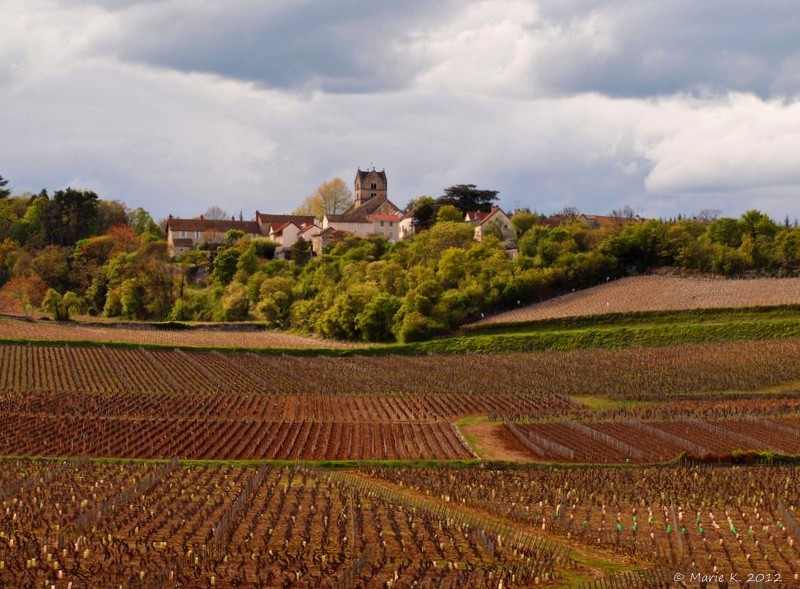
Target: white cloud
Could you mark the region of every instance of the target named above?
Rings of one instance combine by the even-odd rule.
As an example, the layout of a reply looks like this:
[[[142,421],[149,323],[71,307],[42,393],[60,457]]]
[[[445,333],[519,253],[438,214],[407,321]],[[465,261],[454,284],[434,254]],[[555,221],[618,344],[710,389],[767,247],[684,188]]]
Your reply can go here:
[[[645,182],[647,190],[666,194],[788,187],[800,187],[800,154],[796,148],[800,143],[800,102],[766,101],[752,95],[732,94],[721,98],[664,100],[654,104],[659,115],[645,120],[641,126],[642,152],[654,165]]]
[[[562,3],[509,0],[447,2],[448,18],[422,10],[406,16],[407,30],[388,27],[384,44],[365,55],[364,44],[334,48],[322,70],[310,69],[276,87],[233,74],[201,58],[178,70],[165,59],[148,61],[148,54],[165,50],[168,16],[189,12],[187,0],[69,4],[40,0],[26,4],[0,0],[0,7],[15,25],[0,36],[1,172],[18,190],[82,186],[151,210],[155,216],[197,214],[213,204],[250,216],[255,209],[289,212],[322,181],[339,174],[349,183],[357,165],[387,167],[391,197],[400,205],[421,194],[438,195],[451,183],[469,183],[500,190],[505,207],[518,203],[549,213],[569,203],[601,214],[628,203],[648,214],[669,216],[715,206],[732,215],[757,205],[775,216],[795,216],[800,177],[800,103],[795,99],[758,98],[754,92],[661,92],[657,98],[629,91],[667,80],[681,89],[707,77],[690,62],[696,39],[684,47],[664,41],[665,33],[653,25],[659,16],[670,25],[692,11],[685,4],[584,1],[568,8]],[[266,23],[292,9],[291,23],[301,22],[308,3],[277,3],[264,13],[254,0],[227,4],[225,17],[211,0],[202,2],[173,30],[176,46],[213,29],[218,48],[236,41],[232,32],[249,12]],[[714,39],[698,61],[739,69],[753,79],[767,79],[774,60],[748,46],[725,54]],[[301,56],[304,63],[330,40],[350,36],[360,23],[345,19],[328,28],[317,22],[318,43]],[[798,54],[786,52],[774,83],[782,92],[797,87]],[[381,91],[340,92],[350,79],[375,73]],[[573,85],[590,87],[605,74],[598,86],[620,92],[569,90]],[[333,88],[307,82],[317,76],[333,81]],[[302,28],[286,32],[286,39],[303,33]],[[379,12],[369,22],[382,22]],[[659,41],[647,45],[648,34]]]

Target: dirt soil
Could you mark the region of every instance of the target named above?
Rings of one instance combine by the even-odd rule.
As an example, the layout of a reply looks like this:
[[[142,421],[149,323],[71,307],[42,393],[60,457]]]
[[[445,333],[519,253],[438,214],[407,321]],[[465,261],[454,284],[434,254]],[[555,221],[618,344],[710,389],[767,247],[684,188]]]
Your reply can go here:
[[[476,450],[482,459],[520,462],[533,462],[537,457],[527,450],[502,423],[479,423],[460,427],[466,433],[479,439]]]
[[[621,313],[653,311],[784,305],[800,303],[800,278],[766,278],[739,280],[713,277],[642,276],[625,278],[584,290],[571,293],[542,302],[489,317],[474,324],[479,325],[520,321],[529,321],[612,313]]]

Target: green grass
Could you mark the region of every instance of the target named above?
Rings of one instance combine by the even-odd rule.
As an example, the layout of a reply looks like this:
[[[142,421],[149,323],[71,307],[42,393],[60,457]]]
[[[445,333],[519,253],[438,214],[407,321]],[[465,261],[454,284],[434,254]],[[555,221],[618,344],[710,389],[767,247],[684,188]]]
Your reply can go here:
[[[416,344],[415,349],[419,352],[435,353],[498,352],[512,352],[601,348],[608,349],[641,346],[652,347],[691,343],[719,342],[737,340],[753,340],[800,336],[800,318],[710,323],[676,323],[594,327],[544,331],[455,337]]]
[[[171,350],[177,347],[186,351],[218,351],[231,353],[250,352],[264,355],[319,356],[337,357],[435,354],[518,352],[599,348],[610,349],[639,346],[650,347],[682,344],[765,339],[800,336],[800,306],[756,307],[740,309],[718,309],[672,312],[657,312],[603,315],[501,325],[466,329],[458,336],[405,344],[376,344],[361,348],[299,348],[271,347],[257,348],[222,346],[180,346],[157,344],[61,340],[32,341],[25,339],[0,338],[0,343],[24,345],[35,343],[43,345],[69,345],[75,347],[101,346],[132,349]]]
[[[487,335],[494,334],[527,333],[541,331],[556,331],[594,327],[602,327],[637,326],[680,323],[714,323],[736,321],[740,322],[770,319],[795,319],[800,321],[800,305],[782,305],[778,306],[765,306],[698,309],[675,311],[669,310],[603,314],[536,320],[468,326],[462,328],[460,335]]]
[[[489,421],[488,416],[471,416],[463,418],[455,423],[455,425],[461,433],[472,450],[479,456],[483,458],[485,452],[482,446],[480,438],[467,430],[463,427],[477,424],[488,423]]]
[[[571,396],[570,398],[577,403],[593,411],[601,411],[623,409],[658,404],[657,402],[653,401],[627,400],[614,399],[600,396]]]

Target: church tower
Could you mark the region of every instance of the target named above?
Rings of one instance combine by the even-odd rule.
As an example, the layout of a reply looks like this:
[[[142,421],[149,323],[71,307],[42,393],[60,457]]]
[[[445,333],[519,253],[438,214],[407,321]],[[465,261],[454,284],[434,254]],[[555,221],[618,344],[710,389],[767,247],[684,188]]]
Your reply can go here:
[[[387,181],[386,174],[383,170],[378,173],[373,166],[372,170],[368,170],[362,171],[359,167],[355,179],[354,202],[354,208],[359,208],[376,197],[384,201],[387,197]]]

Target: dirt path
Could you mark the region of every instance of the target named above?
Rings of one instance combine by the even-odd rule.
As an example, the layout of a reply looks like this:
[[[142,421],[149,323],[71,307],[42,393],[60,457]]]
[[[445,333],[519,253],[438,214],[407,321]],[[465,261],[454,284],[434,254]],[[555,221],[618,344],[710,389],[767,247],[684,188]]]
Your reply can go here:
[[[491,460],[499,460],[517,462],[528,462],[535,461],[536,457],[524,447],[502,423],[485,423],[477,423],[459,426],[472,442],[476,451],[482,459]]]

